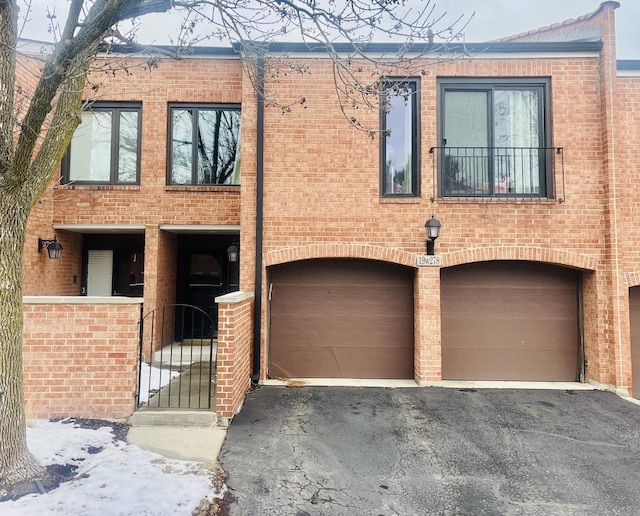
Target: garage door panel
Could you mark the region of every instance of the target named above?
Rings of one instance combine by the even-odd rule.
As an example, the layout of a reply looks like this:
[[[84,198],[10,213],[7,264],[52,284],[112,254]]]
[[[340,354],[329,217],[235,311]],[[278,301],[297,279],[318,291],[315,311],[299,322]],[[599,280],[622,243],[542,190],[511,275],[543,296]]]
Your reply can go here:
[[[576,354],[572,351],[548,350],[541,352],[540,350],[478,349],[443,350],[443,377],[450,380],[491,380],[506,381],[510,380],[527,381],[557,381],[561,378],[565,381],[576,381],[576,375],[567,376],[565,371],[570,370],[576,371]],[[546,364],[544,368],[539,367],[541,363]]]
[[[447,282],[453,286],[458,285],[464,287],[496,287],[496,279],[499,279],[501,288],[507,290],[511,288],[524,288],[558,290],[575,290],[574,271],[564,268],[541,263],[527,262],[500,261],[498,262],[488,262],[469,264],[443,270],[447,276]]]
[[[572,311],[575,304],[575,284],[573,289],[561,289],[551,290],[539,288],[533,289],[516,288],[504,289],[497,287],[488,287],[448,288],[441,298],[446,303],[456,303],[456,313],[458,317],[465,315],[472,317],[479,317],[481,313],[484,317],[503,318],[502,314],[507,310],[511,317],[519,317],[525,319],[540,317],[546,319],[550,317],[562,319],[567,318],[576,319],[566,314]],[[490,305],[491,311],[478,311],[479,306]]]
[[[474,350],[537,350],[541,351],[550,350],[566,350],[572,353],[576,353],[574,347],[566,346],[564,341],[558,341],[557,338],[544,338],[544,342],[540,343],[539,336],[533,332],[525,333],[520,340],[509,336],[503,336],[477,332],[464,332],[466,333],[455,334],[451,333],[447,337],[459,338],[458,342],[451,339],[451,344],[446,346],[447,349]]]
[[[288,342],[287,346],[301,345],[310,346],[317,346],[325,340],[330,340],[334,346],[343,347],[384,347],[385,339],[393,343],[393,347],[397,349],[409,349],[413,352],[412,332],[407,330],[412,327],[412,319],[408,318],[388,320],[379,317],[372,321],[364,317],[329,321],[322,319],[302,316],[296,318],[298,323],[294,326],[289,324],[290,318],[277,317],[271,316],[271,327],[272,351],[278,347],[277,342]]]
[[[333,316],[349,313],[370,315],[373,310],[380,312],[380,306],[383,300],[386,309],[379,315],[389,314],[394,317],[396,313],[410,312],[413,306],[412,297],[412,291],[406,288],[395,292],[393,296],[388,296],[383,293],[388,287],[383,288],[372,286],[351,286],[345,291],[346,286],[329,289],[304,286],[282,285],[274,285],[272,292],[272,305],[277,313],[281,311],[287,314],[303,312],[310,312],[314,313],[319,304],[323,304],[323,313],[329,314]],[[402,298],[397,294],[403,293]],[[384,300],[379,299],[382,294]]]
[[[575,342],[563,337],[567,335],[573,335],[577,339],[578,335],[574,320],[563,320],[551,327],[545,324],[545,320],[527,321],[502,321],[498,319],[490,319],[477,318],[473,321],[465,320],[453,320],[449,318],[443,325],[448,326],[446,347],[462,349],[508,349],[512,348],[533,349],[562,349],[575,350]]]
[[[413,269],[384,263],[356,260],[336,260],[313,260],[277,266],[271,269],[272,297],[270,307],[270,375],[291,377],[409,378],[413,378]]]
[[[358,260],[325,259],[327,260],[308,260],[290,263],[270,268],[271,281],[275,284],[304,285],[334,285],[343,286],[346,282],[352,284],[372,284],[383,286],[394,284],[398,286],[406,285],[407,272],[412,273],[411,269],[396,267],[385,262]],[[326,262],[326,266],[322,262]]]
[[[270,368],[270,376],[289,378],[293,377],[312,378],[384,378],[392,379],[403,378],[413,378],[412,362],[398,360],[397,350],[390,348],[386,350],[378,348],[374,349],[375,353],[362,353],[362,350],[347,347],[341,348],[316,346],[318,347],[302,347],[287,350],[287,360],[280,361],[277,357],[282,356],[281,354],[276,354],[276,358],[272,358]],[[291,364],[296,365],[292,369]]]
[[[579,336],[577,296],[578,272],[545,264],[506,261],[471,264],[443,270],[441,283],[442,341],[443,379],[505,379],[575,381],[577,373],[577,358]]]

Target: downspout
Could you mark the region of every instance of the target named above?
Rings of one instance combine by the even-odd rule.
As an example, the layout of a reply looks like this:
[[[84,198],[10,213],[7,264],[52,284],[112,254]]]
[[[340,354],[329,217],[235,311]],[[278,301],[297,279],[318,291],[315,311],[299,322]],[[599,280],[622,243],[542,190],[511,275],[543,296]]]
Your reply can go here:
[[[254,385],[258,383],[260,378],[262,297],[262,269],[263,231],[263,178],[264,166],[263,162],[264,156],[264,58],[257,58],[257,75],[256,79],[257,93],[256,148],[256,228],[255,251],[255,301],[253,322],[254,330],[253,367],[251,380]]]

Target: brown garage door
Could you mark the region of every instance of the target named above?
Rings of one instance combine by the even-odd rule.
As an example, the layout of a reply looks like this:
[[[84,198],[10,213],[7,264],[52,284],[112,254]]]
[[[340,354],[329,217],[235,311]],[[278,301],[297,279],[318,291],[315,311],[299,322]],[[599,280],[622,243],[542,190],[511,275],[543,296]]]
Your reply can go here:
[[[632,370],[632,395],[636,398],[640,398],[640,287],[634,287],[629,290],[630,316],[631,346]]]
[[[270,268],[270,377],[347,378],[414,378],[413,316],[413,269],[381,262],[343,259],[324,259],[295,262]]]
[[[539,263],[498,261],[464,265],[441,270],[442,364],[443,379],[558,381],[576,381],[578,372],[578,298],[577,294],[579,275],[577,271]]]

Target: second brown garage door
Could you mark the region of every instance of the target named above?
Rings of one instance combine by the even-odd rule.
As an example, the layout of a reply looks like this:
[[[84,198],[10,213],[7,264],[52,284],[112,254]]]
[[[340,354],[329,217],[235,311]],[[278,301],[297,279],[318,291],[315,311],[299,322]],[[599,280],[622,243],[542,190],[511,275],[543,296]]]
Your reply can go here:
[[[578,372],[579,327],[578,322],[578,294],[579,272],[570,269],[538,263],[504,261],[463,265],[442,270],[441,279],[442,347],[442,371],[444,379],[487,380],[576,381]]]
[[[635,398],[640,398],[640,287],[637,286],[629,289],[629,309],[630,321],[631,343],[632,373],[632,396]]]
[[[323,259],[296,262],[270,267],[270,324],[269,377],[344,378],[414,378],[413,313],[413,269],[383,262],[345,259]]]

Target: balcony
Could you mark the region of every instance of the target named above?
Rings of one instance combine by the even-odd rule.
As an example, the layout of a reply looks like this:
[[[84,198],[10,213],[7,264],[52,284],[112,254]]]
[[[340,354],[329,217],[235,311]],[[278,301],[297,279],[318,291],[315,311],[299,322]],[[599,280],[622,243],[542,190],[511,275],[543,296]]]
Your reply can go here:
[[[559,147],[433,147],[429,150],[433,157],[434,197],[468,200],[518,200],[535,201],[552,200],[563,202],[565,198],[563,149]]]

